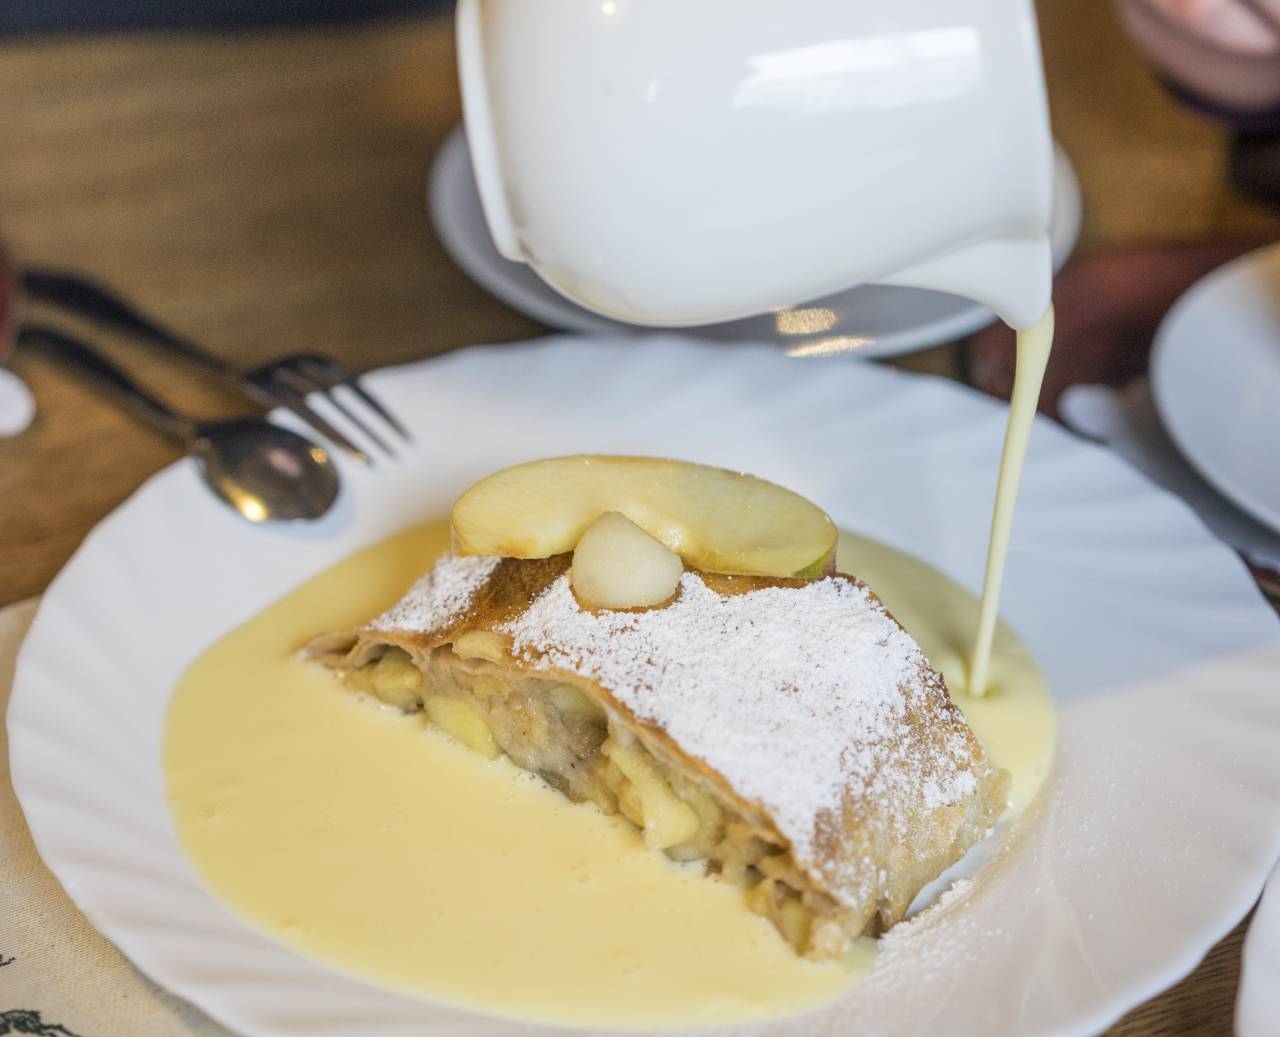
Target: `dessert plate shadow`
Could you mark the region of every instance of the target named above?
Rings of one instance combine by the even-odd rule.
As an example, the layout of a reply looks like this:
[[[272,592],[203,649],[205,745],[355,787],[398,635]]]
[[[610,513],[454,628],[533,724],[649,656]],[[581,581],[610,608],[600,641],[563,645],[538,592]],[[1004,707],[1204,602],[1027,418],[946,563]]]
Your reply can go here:
[[[377,988],[300,956],[245,925],[201,886],[177,843],[166,803],[160,753],[166,701],[182,669],[216,638],[337,559],[415,522],[444,515],[459,492],[484,473],[534,457],[581,452],[666,454],[748,471],[784,484],[820,504],[843,526],[914,554],[975,590],[979,584],[1006,407],[957,384],[869,365],[786,359],[768,344],[725,349],[661,335],[653,338],[556,338],[523,345],[477,348],[368,376],[371,388],[410,423],[416,447],[373,471],[342,463],[343,498],[332,516],[305,531],[250,526],[207,497],[189,460],[166,468],[95,529],[47,592],[21,653],[8,718],[13,781],[40,853],[80,907],[144,972],[236,1030],[257,1037],[405,1037],[427,1033],[503,1035],[559,1031],[483,1016]],[[1188,509],[1108,453],[1038,420],[1013,539],[1003,614],[1038,657],[1060,704],[1058,759],[1034,824],[965,889],[887,938],[872,978],[827,1009],[753,1029],[774,1034],[1064,1035],[1093,1033],[1184,975],[1251,907],[1280,850],[1280,696],[1280,627],[1236,556],[1212,538]]]

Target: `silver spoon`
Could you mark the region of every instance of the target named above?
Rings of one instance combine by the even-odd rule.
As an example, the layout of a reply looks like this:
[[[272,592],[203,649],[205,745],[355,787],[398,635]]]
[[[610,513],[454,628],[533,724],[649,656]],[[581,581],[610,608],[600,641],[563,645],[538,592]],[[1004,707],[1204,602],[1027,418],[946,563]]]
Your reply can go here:
[[[331,508],[339,491],[339,478],[327,451],[297,433],[256,417],[202,422],[175,412],[92,348],[52,327],[25,323],[18,331],[18,344],[43,349],[46,353],[88,375],[125,403],[135,415],[173,440],[180,442],[195,460],[203,478],[214,493],[250,522],[306,520],[318,519]]]

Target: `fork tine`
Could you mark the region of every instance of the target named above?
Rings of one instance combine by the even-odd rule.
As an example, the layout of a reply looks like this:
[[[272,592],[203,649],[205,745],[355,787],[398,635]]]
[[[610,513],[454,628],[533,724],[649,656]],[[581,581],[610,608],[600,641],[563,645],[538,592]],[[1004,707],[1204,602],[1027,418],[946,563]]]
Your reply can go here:
[[[373,461],[367,452],[357,446],[317,412],[307,403],[305,395],[292,386],[274,379],[263,389],[269,393],[273,401],[283,406],[359,462],[369,466],[373,466]]]
[[[319,392],[349,421],[379,449],[394,458],[395,452],[387,442],[333,392],[334,385],[339,383],[330,382],[323,368],[318,370],[320,377],[316,377],[315,369],[311,370],[306,357],[283,358],[269,366],[269,375],[273,383],[278,385],[285,384],[293,391],[304,395],[309,392]]]
[[[396,456],[396,451],[362,419],[338,397],[336,393],[330,388],[322,388],[320,391],[339,412],[354,425],[380,449],[392,457]]]
[[[354,393],[372,410],[376,413],[396,432],[406,441],[412,441],[411,435],[403,425],[380,401],[365,389],[356,374],[334,359],[317,355],[307,355],[298,358],[305,370],[309,370],[310,376],[320,382],[315,372],[331,380],[330,384],[344,385]]]
[[[341,383],[353,392],[368,406],[372,409],[406,441],[411,442],[412,436],[399,420],[376,398],[365,389],[357,377],[353,377]]]

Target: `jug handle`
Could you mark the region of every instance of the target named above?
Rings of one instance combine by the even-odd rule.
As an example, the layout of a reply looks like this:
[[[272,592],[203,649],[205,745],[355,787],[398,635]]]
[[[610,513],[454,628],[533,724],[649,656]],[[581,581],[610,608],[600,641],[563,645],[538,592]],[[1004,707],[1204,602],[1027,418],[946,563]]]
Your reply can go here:
[[[508,204],[502,176],[502,162],[492,121],[485,61],[482,19],[482,0],[458,0],[455,17],[457,56],[466,138],[485,217],[493,240],[500,254],[509,260],[522,261],[526,258]]]

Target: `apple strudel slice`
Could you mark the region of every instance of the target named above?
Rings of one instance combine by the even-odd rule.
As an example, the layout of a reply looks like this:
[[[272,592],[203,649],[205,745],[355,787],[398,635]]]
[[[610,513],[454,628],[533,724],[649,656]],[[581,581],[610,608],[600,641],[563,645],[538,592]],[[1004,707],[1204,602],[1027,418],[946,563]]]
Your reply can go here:
[[[840,956],[861,933],[875,935],[900,920],[918,891],[986,834],[1004,807],[1009,775],[993,767],[916,644],[861,581],[839,574],[813,580],[721,575],[686,569],[670,602],[645,609],[590,610],[580,604],[570,583],[568,554],[542,559],[443,556],[396,606],[361,630],[324,635],[308,645],[308,656],[340,672],[346,685],[406,711],[425,710],[429,720],[479,753],[507,756],[575,801],[590,801],[607,813],[619,812],[641,829],[646,844],[678,861],[704,860],[707,871],[744,883],[750,908],[770,919],[799,953],[818,959]]]

